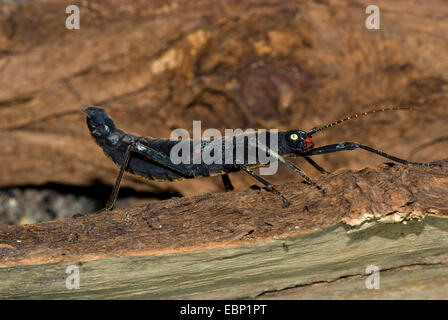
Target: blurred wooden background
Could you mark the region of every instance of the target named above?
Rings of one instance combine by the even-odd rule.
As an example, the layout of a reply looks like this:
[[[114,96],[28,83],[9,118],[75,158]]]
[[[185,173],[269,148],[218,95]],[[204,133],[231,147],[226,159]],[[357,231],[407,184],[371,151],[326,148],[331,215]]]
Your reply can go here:
[[[54,184],[77,186],[88,186],[98,183],[112,185],[118,170],[90,138],[81,107],[94,104],[105,107],[121,129],[135,134],[168,138],[174,128],[192,129],[192,120],[202,120],[202,128],[250,128],[307,129],[330,122],[351,113],[382,106],[418,106],[423,112],[401,112],[377,115],[341,126],[315,136],[316,145],[354,140],[411,160],[428,161],[445,158],[448,145],[446,126],[448,118],[447,95],[448,7],[441,1],[377,1],[381,15],[381,30],[367,30],[365,26],[365,5],[363,1],[284,1],[280,0],[254,1],[124,1],[118,0],[74,1],[32,1],[19,6],[2,2],[0,16],[0,187]],[[124,186],[161,195],[167,192],[178,192],[184,195],[223,191],[220,178],[198,179],[176,183],[149,183],[132,176],[124,178]],[[316,157],[326,169],[333,171],[342,168],[359,169],[385,161],[363,151]],[[80,6],[81,30],[67,30],[65,9],[70,3]],[[296,176],[283,168],[271,179],[276,183],[298,180]],[[254,182],[240,173],[231,177],[238,189],[245,189]],[[316,175],[313,168],[300,159],[294,161],[311,175]]]

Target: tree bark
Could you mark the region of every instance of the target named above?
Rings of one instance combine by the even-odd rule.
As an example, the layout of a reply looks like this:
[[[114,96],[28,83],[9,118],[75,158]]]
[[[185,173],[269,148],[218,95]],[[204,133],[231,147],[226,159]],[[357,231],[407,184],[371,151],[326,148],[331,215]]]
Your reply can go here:
[[[92,298],[123,298],[135,295],[147,298],[203,298],[284,297],[289,298],[314,297],[322,293],[323,288],[300,288],[304,286],[329,282],[328,298],[336,297],[333,293],[343,289],[342,294],[353,298],[366,297],[367,292],[356,292],[355,288],[365,281],[365,268],[372,263],[385,271],[391,285],[398,286],[399,281],[418,298],[419,280],[427,284],[424,294],[430,297],[447,297],[440,289],[448,287],[448,277],[429,277],[430,271],[421,268],[433,268],[438,275],[446,274],[448,251],[448,172],[446,168],[427,168],[384,165],[374,169],[367,168],[357,172],[344,171],[321,178],[318,182],[328,188],[328,194],[324,197],[312,187],[298,182],[281,185],[280,190],[291,200],[291,206],[283,209],[280,197],[265,190],[253,190],[203,195],[168,200],[134,208],[73,217],[65,220],[22,226],[0,226],[0,284],[0,292],[3,297]],[[52,270],[48,277],[61,280],[61,273],[68,266],[74,264],[83,268],[84,289],[75,293],[41,280],[43,270]],[[375,293],[372,297],[393,297],[408,298],[406,289],[396,289]],[[405,280],[393,272],[416,274],[414,278]],[[185,277],[190,273],[195,275],[187,283]],[[221,279],[228,279],[227,291]],[[212,276],[202,269],[215,270]],[[127,292],[130,281],[135,289]],[[275,274],[279,275],[266,277],[261,274]],[[130,280],[130,274],[138,278]],[[106,278],[111,282],[104,284]]]
[[[205,0],[192,1],[50,0],[25,2],[19,5],[1,2],[0,19],[0,188],[47,185],[87,187],[113,184],[118,170],[90,137],[81,109],[90,104],[104,107],[122,130],[138,135],[168,138],[174,128],[192,129],[192,120],[202,120],[202,128],[309,129],[332,122],[349,114],[386,106],[415,106],[423,112],[384,113],[329,129],[312,137],[317,146],[344,141],[357,141],[409,160],[424,162],[447,158],[448,139],[446,129],[448,92],[447,59],[448,9],[444,0],[426,1],[376,1],[381,13],[381,30],[366,30],[364,1]],[[161,195],[181,193],[182,197],[117,211],[82,215],[66,220],[19,226],[0,225],[0,296],[6,298],[247,298],[353,297],[358,298],[446,298],[448,188],[447,169],[380,165],[383,160],[361,150],[317,157],[320,165],[335,173],[321,178],[307,163],[302,168],[329,191],[325,197],[283,167],[271,179],[293,204],[285,209],[279,197],[264,190],[247,190],[254,181],[242,174],[231,174],[237,192],[223,193],[220,178],[196,179],[173,183],[144,182],[128,174],[122,186]],[[384,290],[365,290],[366,266],[379,266]],[[81,8],[81,30],[65,29],[65,7],[74,4]],[[81,290],[65,289],[66,266],[79,266],[82,279]]]

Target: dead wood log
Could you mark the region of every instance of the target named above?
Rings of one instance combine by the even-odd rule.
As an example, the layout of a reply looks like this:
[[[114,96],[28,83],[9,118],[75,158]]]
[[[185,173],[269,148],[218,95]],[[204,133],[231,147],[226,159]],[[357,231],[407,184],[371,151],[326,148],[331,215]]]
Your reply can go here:
[[[251,190],[201,195],[168,200],[128,209],[80,216],[65,220],[20,226],[0,226],[0,296],[8,298],[20,297],[73,298],[206,298],[281,297],[291,298],[312,297],[367,297],[370,293],[372,297],[446,297],[448,260],[448,172],[446,168],[428,168],[383,165],[376,168],[367,168],[356,172],[345,170],[320,178],[319,183],[328,187],[328,195],[324,197],[310,186],[298,182],[283,184],[278,188],[291,199],[291,207],[283,208],[279,197],[264,190]],[[361,290],[365,279],[365,267],[371,264],[378,265],[390,281],[388,290],[377,292]],[[72,264],[81,267],[81,290],[67,290],[64,284],[65,268]],[[387,281],[383,280],[383,286],[388,287]],[[439,162],[448,165],[447,160]]]

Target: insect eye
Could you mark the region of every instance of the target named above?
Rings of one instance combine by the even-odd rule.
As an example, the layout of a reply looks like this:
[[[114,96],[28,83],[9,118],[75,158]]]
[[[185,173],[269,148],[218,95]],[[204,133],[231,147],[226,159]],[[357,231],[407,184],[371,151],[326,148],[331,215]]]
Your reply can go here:
[[[294,133],[295,134],[291,134],[290,137],[290,139],[294,141],[298,139],[298,135]]]

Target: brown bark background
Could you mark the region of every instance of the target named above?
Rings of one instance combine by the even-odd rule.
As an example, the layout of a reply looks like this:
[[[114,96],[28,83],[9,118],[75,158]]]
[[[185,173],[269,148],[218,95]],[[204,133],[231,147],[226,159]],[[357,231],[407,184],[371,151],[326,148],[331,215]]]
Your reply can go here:
[[[348,114],[383,106],[417,106],[423,111],[380,114],[333,128],[314,137],[316,145],[346,141],[360,142],[410,160],[427,162],[447,158],[448,37],[448,8],[443,1],[377,1],[381,14],[381,30],[366,30],[365,2],[361,1],[284,1],[280,0],[254,1],[123,1],[119,0],[75,1],[50,0],[20,4],[0,2],[0,187],[55,185],[85,187],[101,184],[112,185],[118,170],[89,136],[81,107],[94,104],[105,107],[121,129],[139,135],[168,137],[174,128],[191,129],[193,120],[202,120],[202,128],[250,128],[307,129],[333,121]],[[127,174],[122,185],[157,198],[177,193],[188,195],[224,191],[219,177],[171,183],[150,183]],[[359,169],[386,161],[361,151],[315,157],[317,161],[330,172],[342,168]],[[67,30],[65,8],[72,3],[81,8],[81,30]],[[270,178],[275,184],[299,180],[296,175],[281,167],[278,174]],[[246,189],[255,181],[241,174],[231,174],[236,189]],[[317,176],[312,167],[298,158],[295,163],[312,176]]]

